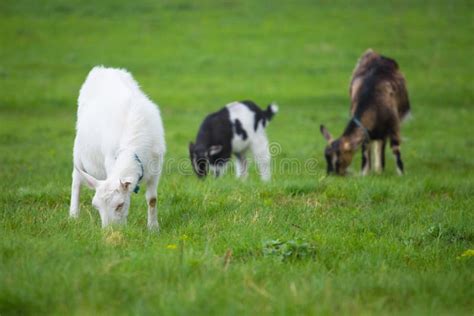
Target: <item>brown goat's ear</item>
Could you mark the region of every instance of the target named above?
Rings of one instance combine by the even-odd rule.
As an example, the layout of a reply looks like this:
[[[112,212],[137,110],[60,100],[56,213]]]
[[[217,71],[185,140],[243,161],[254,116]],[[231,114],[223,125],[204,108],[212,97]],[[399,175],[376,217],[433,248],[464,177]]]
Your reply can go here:
[[[324,125],[320,125],[320,130],[323,136],[329,144],[330,143],[334,140],[333,139],[331,135],[327,129]]]

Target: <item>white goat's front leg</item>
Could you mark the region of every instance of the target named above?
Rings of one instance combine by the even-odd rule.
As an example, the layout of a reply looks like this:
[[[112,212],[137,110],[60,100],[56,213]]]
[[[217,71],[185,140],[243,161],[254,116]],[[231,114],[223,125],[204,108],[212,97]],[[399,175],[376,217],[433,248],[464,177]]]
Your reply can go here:
[[[115,165],[116,159],[118,157],[114,156],[108,156],[106,157],[105,158],[105,166],[106,174],[108,175],[112,173],[114,165]]]
[[[247,166],[248,166],[246,157],[244,152],[236,154],[236,177],[239,178],[246,179],[248,175],[248,170]]]
[[[81,181],[81,177],[78,171],[74,168],[73,170],[72,177],[71,193],[70,206],[70,213],[69,211],[70,218],[76,218],[79,216],[80,208],[80,195]]]
[[[265,181],[269,181],[271,178],[271,158],[270,154],[268,141],[266,136],[264,132],[260,132],[262,133],[256,135],[251,144],[251,149],[258,167],[259,172],[262,180]]]
[[[155,175],[146,183],[146,199],[148,207],[148,219],[147,224],[149,229],[154,229],[159,230],[157,206],[157,190],[159,179],[159,175]]]

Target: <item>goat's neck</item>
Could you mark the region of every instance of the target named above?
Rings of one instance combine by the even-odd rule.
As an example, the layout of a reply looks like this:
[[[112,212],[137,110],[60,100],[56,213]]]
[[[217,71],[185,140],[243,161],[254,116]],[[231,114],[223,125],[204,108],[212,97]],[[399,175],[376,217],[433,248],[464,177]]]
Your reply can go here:
[[[350,146],[353,151],[360,147],[361,144],[366,140],[366,136],[365,131],[361,128],[357,126],[353,126],[355,127],[346,130],[341,138],[343,142],[347,142]]]
[[[119,152],[116,158],[115,163],[112,169],[111,176],[120,179],[130,179],[135,186],[138,183],[140,176],[142,173],[142,168],[139,161],[137,161],[136,154],[131,150],[124,150]]]

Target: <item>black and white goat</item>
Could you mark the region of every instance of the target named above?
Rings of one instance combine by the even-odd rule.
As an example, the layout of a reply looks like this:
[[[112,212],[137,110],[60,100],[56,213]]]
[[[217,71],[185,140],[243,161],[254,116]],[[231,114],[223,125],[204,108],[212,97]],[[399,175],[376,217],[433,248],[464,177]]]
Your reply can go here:
[[[201,125],[195,143],[189,143],[190,158],[194,170],[197,176],[201,178],[206,176],[209,170],[217,177],[221,175],[231,158],[233,153],[236,157],[236,176],[244,178],[247,176],[247,167],[246,153],[249,149],[253,154],[263,181],[269,181],[271,177],[269,145],[265,130],[268,123],[278,110],[277,104],[270,104],[264,112],[253,101],[242,101],[240,102],[232,102],[220,110],[207,116]]]
[[[325,152],[328,173],[345,174],[356,150],[362,146],[362,174],[366,175],[372,167],[377,172],[383,171],[385,164],[385,158],[384,154],[387,137],[389,139],[393,154],[395,155],[398,173],[403,174],[404,169],[400,151],[401,138],[400,133],[401,122],[407,117],[410,111],[410,105],[404,76],[400,71],[397,62],[390,58],[381,55],[369,49],[360,58],[353,72],[350,88],[351,106],[351,119],[347,125],[343,134],[340,138],[335,140],[324,126],[320,126],[321,132],[328,143]],[[373,164],[370,150],[371,146],[374,153]]]

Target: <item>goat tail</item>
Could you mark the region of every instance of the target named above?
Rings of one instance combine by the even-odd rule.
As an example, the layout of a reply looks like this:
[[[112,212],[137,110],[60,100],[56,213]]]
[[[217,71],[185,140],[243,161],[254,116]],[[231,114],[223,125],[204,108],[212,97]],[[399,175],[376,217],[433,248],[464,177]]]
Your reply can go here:
[[[411,114],[411,110],[408,110],[408,112],[405,112],[401,118],[401,122],[405,122],[410,121],[413,117],[412,112]]]
[[[267,108],[264,112],[264,114],[267,120],[270,121],[273,117],[278,111],[279,110],[278,106],[275,102],[271,102],[273,103],[269,104]]]
[[[406,100],[399,109],[399,115],[401,122],[409,121],[412,117],[410,103],[407,97]]]

